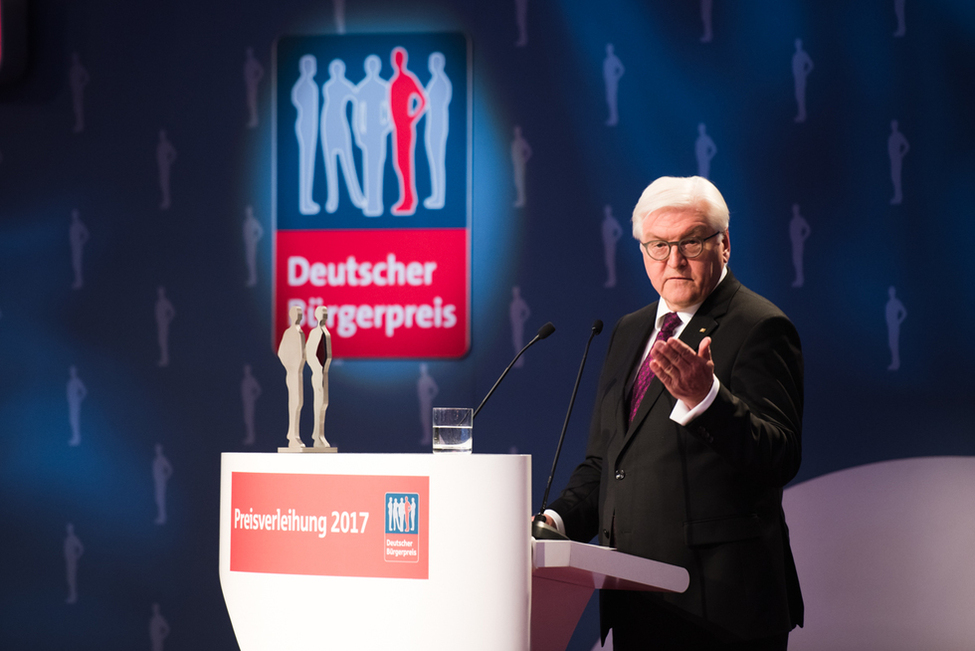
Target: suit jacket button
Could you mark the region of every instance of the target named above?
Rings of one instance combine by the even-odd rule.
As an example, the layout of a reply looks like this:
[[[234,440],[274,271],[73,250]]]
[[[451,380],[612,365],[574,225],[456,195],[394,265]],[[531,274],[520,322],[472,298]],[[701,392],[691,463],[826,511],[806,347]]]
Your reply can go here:
[[[616,471],[615,478],[617,480],[623,480],[625,477],[625,471],[621,469]]]
[[[603,537],[607,540],[609,539],[609,531],[605,529],[602,530]]]

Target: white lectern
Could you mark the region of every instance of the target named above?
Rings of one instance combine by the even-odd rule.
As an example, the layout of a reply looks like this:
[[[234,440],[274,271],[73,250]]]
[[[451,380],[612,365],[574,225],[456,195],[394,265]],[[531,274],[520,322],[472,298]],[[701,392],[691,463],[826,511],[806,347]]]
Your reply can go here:
[[[531,634],[531,651],[562,651],[568,645],[575,627],[595,589],[683,592],[689,586],[689,574],[684,568],[618,552],[610,548],[570,541],[548,540],[532,540],[533,562]]]
[[[520,651],[529,649],[530,575],[530,457],[523,455],[366,455],[358,454],[306,455],[227,453],[222,454],[219,574],[227,607],[241,651],[382,649]]]
[[[361,455],[303,455],[223,453],[221,477],[219,575],[227,607],[241,651],[336,649],[382,649],[518,651],[564,649],[594,588],[683,591],[687,585],[687,572],[681,568],[621,554],[609,549],[565,541],[530,541],[530,457],[523,455]]]

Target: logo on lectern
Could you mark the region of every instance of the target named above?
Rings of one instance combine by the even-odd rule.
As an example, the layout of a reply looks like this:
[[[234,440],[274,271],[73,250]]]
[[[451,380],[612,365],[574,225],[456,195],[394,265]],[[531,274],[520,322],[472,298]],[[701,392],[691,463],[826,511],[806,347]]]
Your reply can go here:
[[[386,514],[385,529],[384,559],[388,562],[418,562],[420,553],[419,544],[419,535],[421,514],[419,508],[420,504],[419,493],[385,493],[385,510]]]

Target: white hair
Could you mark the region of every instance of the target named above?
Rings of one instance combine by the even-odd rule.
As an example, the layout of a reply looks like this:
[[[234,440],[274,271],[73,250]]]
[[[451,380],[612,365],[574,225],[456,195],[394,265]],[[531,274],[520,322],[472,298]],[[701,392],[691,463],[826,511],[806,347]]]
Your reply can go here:
[[[700,176],[691,177],[661,177],[652,182],[643,192],[632,213],[633,237],[642,242],[642,228],[644,219],[649,215],[663,209],[694,211],[704,216],[708,223],[721,233],[727,230],[730,218],[728,207],[722,195],[710,181]]]

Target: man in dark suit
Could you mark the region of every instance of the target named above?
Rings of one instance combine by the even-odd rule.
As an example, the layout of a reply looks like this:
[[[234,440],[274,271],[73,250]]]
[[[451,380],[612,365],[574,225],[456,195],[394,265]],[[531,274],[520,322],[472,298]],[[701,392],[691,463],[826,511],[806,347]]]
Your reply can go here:
[[[719,191],[706,178],[661,178],[648,186],[633,212],[633,235],[642,245],[645,269],[661,300],[622,318],[615,326],[599,381],[586,456],[546,515],[573,540],[587,541],[597,535],[599,543],[632,554],[681,566],[689,570],[690,587],[682,594],[602,591],[600,600],[603,637],[612,627],[615,649],[786,649],[789,630],[802,623],[803,606],[781,503],[783,486],[794,477],[800,464],[803,368],[799,337],[790,320],[770,302],[741,285],[727,267],[730,254],[729,211]]]

